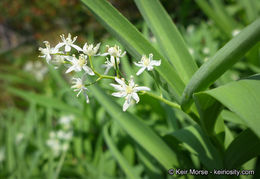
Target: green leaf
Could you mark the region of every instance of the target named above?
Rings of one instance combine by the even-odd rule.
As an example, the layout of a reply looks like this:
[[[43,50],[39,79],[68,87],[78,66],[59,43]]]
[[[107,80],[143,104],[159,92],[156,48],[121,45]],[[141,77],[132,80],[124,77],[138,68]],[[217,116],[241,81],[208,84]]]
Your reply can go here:
[[[30,102],[34,102],[41,105],[48,107],[53,108],[64,111],[73,113],[78,115],[82,115],[82,112],[78,109],[68,105],[58,99],[52,98],[45,95],[35,94],[37,93],[29,92],[25,91],[11,87],[9,87],[7,88],[8,92],[9,92],[26,100]]]
[[[175,68],[178,73],[182,78],[185,83],[189,83],[188,82],[197,69],[197,66],[195,62],[188,51],[187,47],[180,33],[175,25],[161,4],[158,0],[134,0],[137,6],[145,20],[148,24],[159,43],[160,48],[164,56],[173,64]],[[156,14],[155,12],[156,9]]]
[[[214,21],[219,28],[229,37],[233,34],[232,33],[233,25],[232,27],[233,22],[232,20],[230,21],[231,17],[230,19],[229,16],[224,11],[223,7],[219,1],[217,2],[213,0],[214,1],[211,1],[213,7],[206,1],[208,0],[197,0],[195,1],[205,14]]]
[[[195,73],[186,87],[182,96],[182,106],[183,110],[188,110],[188,109],[192,103],[192,97],[193,93],[198,92],[204,90],[208,87],[226,71],[242,57],[244,56],[247,51],[257,43],[260,39],[260,18],[254,22],[247,27],[242,31],[234,38],[218,51],[215,55],[199,68],[199,70]]]
[[[96,86],[90,86],[89,88],[91,92],[99,102],[105,109],[120,125],[136,142],[146,150],[160,163],[168,170],[170,168],[174,166],[178,166],[179,165],[175,154],[161,138],[138,118],[135,116],[127,112],[123,112],[121,107],[115,102],[113,98],[105,94],[103,90]]]
[[[212,101],[213,99],[221,103],[228,108],[242,119],[245,125],[247,126],[260,137],[260,109],[259,111],[260,103],[260,75],[256,75],[246,79],[230,83],[228,84],[208,91],[196,93],[194,95],[196,101],[198,101],[202,98],[208,97]],[[200,109],[201,102],[196,102],[196,103]],[[210,109],[204,108],[204,111],[209,111]],[[212,121],[207,122],[212,124]],[[212,106],[207,106],[209,108]],[[241,121],[237,121],[238,123]],[[207,119],[210,120],[212,119]]]
[[[222,158],[218,151],[216,149],[213,145],[208,137],[201,129],[198,125],[194,125],[196,126],[190,126],[180,130],[174,131],[171,135],[181,142],[186,149],[190,152],[198,157],[203,165],[208,169],[219,169],[223,167]]]
[[[134,170],[134,169],[127,161],[119,151],[116,147],[109,135],[108,132],[108,125],[106,125],[103,130],[104,134],[105,140],[112,154],[115,158],[118,161],[119,165],[125,173],[126,174],[128,178],[132,179],[136,179],[140,178],[136,173]]]
[[[104,0],[82,0],[82,1],[96,17],[103,26],[124,46],[135,59],[139,60],[143,54],[148,55],[149,53],[153,53],[155,59],[161,59],[162,61],[160,67],[156,67],[156,69],[159,73],[170,86],[173,90],[173,95],[176,101],[180,102],[180,97],[182,92],[184,88],[184,84],[183,82],[172,66],[145,38],[133,25],[114,8],[111,4]]]
[[[225,156],[225,162],[224,160],[225,168],[231,169],[239,167],[246,162],[255,157],[260,155],[260,140],[251,130],[247,129],[246,130],[242,132],[239,136],[235,138],[226,151]]]

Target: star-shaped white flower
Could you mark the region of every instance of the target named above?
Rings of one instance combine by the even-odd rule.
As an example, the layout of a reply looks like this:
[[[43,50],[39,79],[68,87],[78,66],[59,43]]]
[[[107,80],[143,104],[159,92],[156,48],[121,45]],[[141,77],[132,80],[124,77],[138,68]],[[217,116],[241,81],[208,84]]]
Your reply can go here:
[[[76,35],[72,40],[71,35],[70,33],[69,33],[67,38],[66,39],[63,33],[61,36],[60,36],[62,40],[62,42],[58,43],[55,48],[58,49],[62,47],[63,46],[65,46],[65,52],[69,52],[71,51],[71,47],[72,47],[79,51],[82,51],[82,49],[78,46],[73,43],[76,41],[77,37]]]
[[[105,56],[110,55],[110,61],[115,61],[116,58],[117,62],[118,62],[120,57],[123,57],[126,53],[126,52],[125,50],[122,54],[122,50],[118,47],[120,46],[115,45],[114,47],[109,47],[107,44],[106,46],[107,50],[108,51],[100,56]]]
[[[73,55],[74,56],[69,56],[65,57],[70,63],[71,61],[71,66],[69,67],[65,73],[70,73],[72,71],[78,72],[82,71],[82,69],[88,74],[93,76],[94,74],[94,73],[91,68],[87,66],[87,56],[83,54],[80,54],[79,59],[78,59]]]
[[[152,66],[160,66],[161,62],[161,60],[153,60],[153,54],[149,54],[149,58],[148,59],[146,55],[143,55],[141,59],[138,63],[134,62],[135,65],[139,67],[141,67],[141,69],[138,69],[140,70],[136,73],[137,77],[139,75],[146,69],[149,71],[152,71],[154,67]]]
[[[105,64],[102,65],[102,67],[106,68],[106,69],[104,73],[105,74],[107,74],[112,67],[116,68],[115,63],[115,61],[110,59],[106,58],[106,60]],[[121,63],[120,62],[120,60],[117,60],[117,64]]]
[[[72,83],[75,85],[71,86],[71,88],[75,88],[74,91],[78,91],[77,96],[78,97],[82,91],[86,99],[86,102],[89,103],[89,99],[87,93],[86,95],[87,88],[84,86],[83,81],[84,77],[80,78],[72,78]]]
[[[84,51],[82,52],[88,55],[88,56],[92,56],[96,55],[99,49],[101,43],[98,43],[94,48],[94,44],[87,45],[89,44],[85,43],[82,50]]]
[[[148,91],[151,89],[149,88],[144,86],[140,86],[140,87],[134,83],[133,76],[131,76],[130,81],[129,79],[128,85],[124,82],[125,81],[116,77],[115,80],[118,84],[113,84],[111,83],[110,85],[120,92],[116,92],[112,93],[113,96],[118,97],[124,97],[125,99],[125,101],[123,105],[123,111],[126,111],[131,104],[133,98],[137,104],[139,101],[139,97],[137,93],[139,91]]]
[[[59,50],[55,48],[51,48],[50,45],[51,44],[47,41],[42,42],[45,44],[46,48],[44,48],[40,47],[39,50],[44,55],[42,55],[38,57],[45,58],[48,64],[49,64],[50,60],[52,59],[52,55],[59,52]]]

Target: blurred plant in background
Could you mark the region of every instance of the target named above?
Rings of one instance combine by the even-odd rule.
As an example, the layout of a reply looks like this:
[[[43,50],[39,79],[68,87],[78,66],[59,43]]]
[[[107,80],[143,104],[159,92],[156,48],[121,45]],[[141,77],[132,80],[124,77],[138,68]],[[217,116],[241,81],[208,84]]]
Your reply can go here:
[[[87,7],[82,2],[75,0],[33,1],[19,0],[12,2],[1,0],[0,5],[0,88],[0,178],[150,178],[172,178],[167,171],[171,167],[206,169],[219,168],[255,169],[255,175],[250,178],[259,178],[259,154],[260,148],[256,117],[250,116],[247,121],[229,105],[233,100],[235,104],[244,104],[248,101],[238,102],[247,94],[241,93],[238,99],[231,99],[225,104],[225,93],[218,97],[219,103],[208,97],[218,91],[226,89],[230,95],[236,93],[235,89],[241,89],[233,85],[235,81],[260,72],[259,43],[247,52],[245,56],[231,67],[209,87],[209,91],[199,90],[199,93],[192,93],[196,98],[196,105],[202,108],[198,111],[194,104],[188,113],[180,98],[185,86],[198,68],[215,59],[215,55],[227,42],[243,33],[243,29],[259,17],[260,3],[255,0],[222,0],[218,1],[210,0],[160,1],[178,29],[165,35],[172,26],[162,29],[155,23],[164,23],[165,19],[159,5],[155,11],[150,11],[157,0],[140,0],[108,1],[119,11],[143,34],[138,34],[128,22],[118,16],[117,11],[110,12],[111,6],[104,0],[83,0]],[[133,76],[141,68],[132,64],[141,59],[141,55],[153,53],[156,59],[162,59],[160,67],[156,71],[146,72],[135,78],[135,82],[143,86],[149,86],[154,93],[140,95],[140,103],[133,108],[129,108],[127,113],[121,110],[125,99],[110,97],[104,94],[112,94],[111,80],[101,81],[89,89],[90,104],[86,104],[84,94],[76,98],[70,84],[74,73],[64,75],[66,69],[60,65],[66,59],[56,54],[53,66],[46,64],[43,60],[38,58],[38,48],[45,39],[54,45],[59,42],[57,35],[70,33],[78,37],[77,42],[83,47],[85,42],[91,43],[101,41],[100,52],[106,52],[105,44],[112,48],[115,44],[123,51],[129,52],[119,60],[123,75]],[[104,57],[98,56],[93,61],[97,71],[104,71]],[[115,68],[113,62],[108,58],[105,68]],[[187,69],[181,68],[189,57],[192,63],[186,63]],[[107,70],[107,75],[116,75],[115,70]],[[184,42],[176,40],[176,36],[182,36]],[[248,114],[255,114],[247,108]],[[213,125],[207,120],[216,121]],[[177,46],[186,48],[176,50]],[[179,52],[186,55],[178,57]],[[167,74],[169,78],[162,80]],[[96,16],[102,23],[96,21]],[[145,7],[142,3],[150,4]],[[107,27],[108,33],[102,26]],[[99,15],[106,12],[106,16]],[[189,68],[192,64],[196,67]]]

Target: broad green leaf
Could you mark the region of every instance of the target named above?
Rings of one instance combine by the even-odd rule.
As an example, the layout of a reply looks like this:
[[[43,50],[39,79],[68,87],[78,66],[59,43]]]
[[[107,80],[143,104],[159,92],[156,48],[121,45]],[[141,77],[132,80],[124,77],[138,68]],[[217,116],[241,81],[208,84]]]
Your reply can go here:
[[[252,47],[259,42],[260,38],[260,18],[254,22],[241,31],[237,36],[230,41],[215,54],[215,55],[199,68],[199,70],[195,73],[186,87],[182,96],[182,108],[187,111],[192,103],[192,97],[193,93],[198,92],[204,90],[217,80],[222,74],[226,71],[242,57],[243,57],[248,50]]]
[[[125,173],[126,174],[128,178],[132,179],[136,179],[140,178],[136,173],[134,170],[134,169],[127,161],[116,147],[109,135],[108,132],[108,126],[107,124],[104,128],[103,133],[104,131],[104,137],[107,144],[112,154],[115,158],[118,161],[119,165]]]
[[[217,150],[213,145],[208,137],[198,125],[194,125],[196,126],[190,126],[183,129],[178,130],[170,134],[174,137],[181,142],[186,149],[193,154],[197,156],[206,169],[218,169],[222,168],[223,164],[222,162],[222,158],[220,154]]]
[[[138,118],[130,113],[122,111],[122,107],[117,104],[113,98],[105,94],[103,90],[96,86],[90,86],[89,88],[91,92],[99,102],[105,109],[120,125],[136,142],[146,150],[160,163],[167,169],[171,168],[171,167],[179,165],[175,154],[161,138]]]
[[[58,99],[53,98],[45,96],[45,95],[38,94],[31,92],[29,92],[18,89],[11,87],[9,87],[7,88],[8,92],[9,92],[26,100],[30,102],[34,102],[41,105],[48,107],[54,108],[60,110],[73,113],[78,115],[82,115],[82,112],[78,109],[68,105]]]
[[[160,0],[135,0],[136,5],[142,14],[145,20],[148,24],[159,43],[160,48],[163,54],[174,66],[180,77],[181,76],[184,82],[187,83],[197,69],[197,66],[194,60],[193,60],[181,35],[177,28],[159,1]],[[155,12],[156,9],[156,14]]]
[[[170,86],[173,90],[173,96],[175,97],[176,101],[180,102],[180,97],[182,92],[184,88],[184,84],[180,77],[169,62],[156,50],[138,30],[124,17],[108,2],[104,0],[82,0],[82,1],[96,17],[103,26],[123,45],[136,60],[139,60],[143,54],[148,55],[149,53],[153,53],[155,59],[161,59],[162,61],[160,67],[155,68],[163,78]]]
[[[224,165],[225,163],[225,168],[227,168],[231,169],[239,167],[244,163],[253,158],[260,155],[260,140],[251,130],[247,129],[246,130],[242,132],[239,136],[235,138],[226,151],[225,156]]]
[[[210,98],[210,100],[214,102],[213,100],[217,101],[217,103],[221,103],[228,108],[242,119],[245,125],[247,126],[260,137],[260,109],[259,111],[260,103],[260,75],[256,75],[246,79],[230,83],[226,85],[210,90],[203,92],[195,93],[194,96],[199,109],[202,102],[197,102],[204,98]],[[204,112],[211,109],[203,108]],[[207,122],[213,125],[213,121]],[[208,108],[212,108],[209,105]],[[241,121],[237,121],[238,123]],[[207,119],[210,120],[212,119]]]

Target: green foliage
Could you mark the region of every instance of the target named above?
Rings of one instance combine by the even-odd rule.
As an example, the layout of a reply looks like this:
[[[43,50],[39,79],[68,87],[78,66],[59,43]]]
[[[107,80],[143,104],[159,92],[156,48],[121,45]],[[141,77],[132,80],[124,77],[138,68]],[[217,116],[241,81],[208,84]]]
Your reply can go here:
[[[5,54],[0,57],[14,60],[0,66],[1,99],[0,108],[0,178],[98,178],[102,179],[119,178],[171,178],[167,169],[190,168],[207,170],[220,169],[255,170],[255,176],[259,172],[260,130],[259,114],[260,100],[260,72],[259,43],[260,35],[259,2],[255,0],[242,1],[213,1],[199,0],[182,3],[189,10],[200,8],[210,20],[206,22],[201,19],[202,14],[195,15],[198,21],[184,20],[193,23],[185,29],[183,22],[177,20],[186,17],[188,12],[168,14],[161,3],[166,4],[171,2],[155,0],[133,0],[145,21],[139,19],[136,27],[107,0],[82,0],[83,3],[115,39],[104,35],[101,50],[104,51],[105,45],[117,44],[122,49],[126,49],[130,54],[121,59],[121,65],[125,76],[135,75],[137,68],[131,63],[140,59],[143,54],[154,53],[154,59],[162,59],[162,64],[153,71],[136,77],[138,84],[151,87],[152,91],[140,94],[140,103],[124,113],[120,105],[121,101],[111,96],[110,80],[101,81],[89,87],[90,104],[86,104],[83,97],[76,98],[76,94],[68,84],[67,76],[62,76],[63,67],[56,70],[49,66],[49,72],[40,82],[34,73],[22,70],[24,63],[32,54],[28,53],[18,58],[12,54]],[[55,156],[55,152],[47,145],[52,132],[62,130],[61,117],[72,115],[76,118],[70,123],[73,133],[68,149]],[[105,71],[100,67],[104,60],[97,56],[93,62],[99,72]],[[86,18],[85,14],[74,22],[83,22]],[[208,175],[209,178],[226,178],[226,176]],[[45,2],[59,7],[57,1]],[[182,178],[198,178],[188,174]],[[236,30],[242,30],[238,35],[231,34]],[[71,12],[83,13],[71,7]],[[87,39],[94,41],[91,32]],[[17,20],[25,18],[22,12]],[[183,17],[173,17],[177,14]],[[82,34],[87,32],[82,29]],[[172,18],[177,19],[173,23]]]

